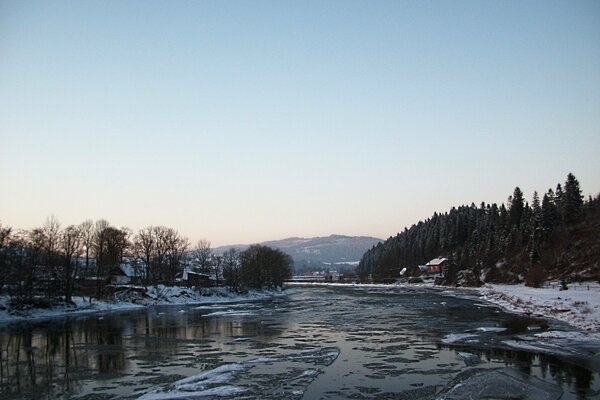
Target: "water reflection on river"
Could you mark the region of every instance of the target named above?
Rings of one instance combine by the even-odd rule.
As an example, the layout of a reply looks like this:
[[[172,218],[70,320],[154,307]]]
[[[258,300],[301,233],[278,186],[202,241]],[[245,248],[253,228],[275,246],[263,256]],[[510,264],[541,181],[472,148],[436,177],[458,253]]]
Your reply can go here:
[[[399,398],[435,398],[442,388],[464,371],[510,367],[525,374],[562,387],[563,399],[594,398],[600,389],[598,366],[592,357],[600,348],[579,349],[566,355],[543,354],[533,351],[519,351],[506,346],[508,337],[491,328],[498,327],[507,316],[496,308],[480,304],[477,300],[423,289],[329,288],[299,288],[293,295],[268,301],[210,306],[174,306],[10,325],[0,328],[0,397],[4,399],[78,398],[83,399],[135,398],[143,396],[158,398],[186,394],[191,384],[181,385],[181,380],[221,366],[236,366],[226,374],[211,374],[212,380],[197,379],[192,394],[218,394],[233,398]],[[474,339],[452,344],[444,343],[443,338],[466,332]],[[552,329],[565,329],[562,325],[555,324]]]

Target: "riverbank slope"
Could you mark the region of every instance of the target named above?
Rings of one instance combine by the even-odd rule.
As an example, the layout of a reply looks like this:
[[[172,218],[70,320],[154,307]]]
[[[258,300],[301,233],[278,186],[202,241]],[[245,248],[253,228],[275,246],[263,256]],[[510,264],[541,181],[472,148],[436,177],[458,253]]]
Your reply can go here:
[[[200,304],[229,303],[234,302],[255,301],[289,294],[291,291],[281,290],[249,291],[243,294],[233,293],[222,287],[212,288],[203,288],[199,291],[186,288],[159,285],[148,287],[144,297],[139,296],[139,291],[133,286],[130,291],[125,290],[112,300],[101,300],[93,299],[91,303],[88,298],[73,297],[73,305],[59,304],[53,305],[49,308],[20,308],[16,309],[10,306],[10,296],[0,296],[0,324],[14,322],[53,318],[80,314],[126,310],[146,307],[153,305]]]
[[[477,290],[485,300],[500,306],[509,311],[530,314],[537,316],[554,318],[577,328],[591,332],[600,332],[600,284],[592,282],[568,284],[568,290],[560,290],[559,283],[551,284],[543,288],[531,288],[522,284],[516,285],[487,284]]]

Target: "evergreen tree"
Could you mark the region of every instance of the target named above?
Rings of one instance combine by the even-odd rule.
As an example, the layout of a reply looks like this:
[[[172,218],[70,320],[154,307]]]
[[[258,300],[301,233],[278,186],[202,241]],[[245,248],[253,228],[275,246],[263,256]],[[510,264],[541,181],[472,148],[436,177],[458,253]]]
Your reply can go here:
[[[562,211],[564,195],[564,192],[561,184],[559,183],[556,188],[555,193],[555,201],[557,216],[557,224],[561,222],[562,220]]]
[[[541,204],[542,211],[542,226],[545,233],[549,232],[558,224],[559,220],[559,216],[556,203],[555,202],[555,195],[551,188],[544,196]]]
[[[543,221],[542,210],[540,204],[539,197],[537,191],[533,195],[532,207],[531,230],[529,246],[529,255],[530,261],[532,265],[538,261],[540,257],[539,244],[541,238],[543,227],[542,229]]]
[[[509,211],[510,217],[510,222],[512,226],[520,226],[521,220],[525,207],[524,201],[523,194],[520,188],[516,187],[514,190],[513,194],[509,199],[510,207]]]
[[[565,224],[571,224],[579,220],[583,204],[583,197],[580,188],[579,183],[573,174],[569,172],[564,189],[564,195],[561,203],[562,219]]]

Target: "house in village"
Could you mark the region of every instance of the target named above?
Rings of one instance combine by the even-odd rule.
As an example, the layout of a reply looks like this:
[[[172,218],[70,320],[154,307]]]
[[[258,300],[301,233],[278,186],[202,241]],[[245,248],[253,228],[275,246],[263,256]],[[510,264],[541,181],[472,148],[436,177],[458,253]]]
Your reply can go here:
[[[439,257],[433,259],[424,265],[419,265],[414,269],[413,276],[425,276],[431,277],[445,274],[446,267],[448,262],[447,258]]]
[[[437,257],[439,258],[435,258],[430,261],[425,265],[427,273],[430,274],[443,275],[445,270],[446,265],[448,261],[448,259],[444,257]]]
[[[139,268],[139,265],[133,265],[128,262],[123,262],[119,266],[112,269],[109,275],[110,284],[115,285],[119,285],[140,284],[142,279],[143,269]]]
[[[201,287],[207,287],[218,286],[217,282],[218,282],[217,278],[215,274],[211,274],[203,273],[192,271],[186,268],[177,280],[181,286],[194,287],[192,286]]]

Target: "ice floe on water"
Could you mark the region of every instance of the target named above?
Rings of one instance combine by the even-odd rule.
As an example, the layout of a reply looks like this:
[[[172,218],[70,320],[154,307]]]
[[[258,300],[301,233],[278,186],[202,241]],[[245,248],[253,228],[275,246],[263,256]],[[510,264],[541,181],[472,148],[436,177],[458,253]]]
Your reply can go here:
[[[479,356],[475,354],[466,352],[457,352],[457,355],[464,361],[467,366],[475,365],[481,363],[482,361]]]
[[[266,390],[272,391],[279,398],[298,398],[302,396],[308,386],[322,371],[319,367],[331,365],[339,356],[340,350],[336,347],[323,347],[269,357],[260,357],[236,363],[225,364],[213,369],[177,381],[168,385],[150,388],[144,391],[139,400],[191,399],[206,397],[223,397],[241,394],[250,398],[264,396]],[[270,367],[274,363],[282,363],[276,368]]]
[[[532,341],[524,340],[506,340],[501,342],[510,348],[529,352],[538,353],[552,354],[557,355],[567,355],[568,353],[561,351],[560,347],[547,344],[542,345]]]
[[[202,315],[206,317],[211,316],[252,316],[256,315],[256,313],[248,311],[236,310],[229,310],[225,311],[216,311]]]
[[[563,393],[561,388],[556,385],[548,383],[537,378],[522,373],[511,368],[506,368],[495,370],[470,370],[458,375],[438,396],[437,400],[491,399],[504,400],[520,399],[537,400],[556,400],[560,398]]]
[[[240,387],[227,384],[234,378],[234,374],[244,369],[243,364],[226,364],[211,370],[179,380],[164,389],[160,388],[154,388],[149,390],[138,399],[143,400],[154,400],[181,399],[214,396],[229,396],[233,394],[237,394],[245,391],[245,389]]]
[[[545,331],[547,332],[536,333],[534,336],[541,339],[566,339],[576,341],[596,342],[596,343],[600,344],[600,333],[592,333],[576,331]]]
[[[472,333],[452,333],[447,335],[442,339],[442,343],[447,344],[452,344],[460,342],[464,342],[468,339],[470,340],[476,337],[477,337],[477,335]]]
[[[500,332],[504,332],[508,329],[501,327],[480,327],[476,329],[476,330],[480,332],[494,332],[498,333]]]
[[[193,391],[168,392],[166,393],[151,393],[140,397],[140,400],[164,400],[187,399],[192,399],[204,397],[223,397],[230,396],[244,392],[245,389],[234,386],[223,386],[221,387],[211,388],[203,390]]]

